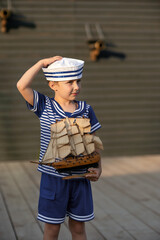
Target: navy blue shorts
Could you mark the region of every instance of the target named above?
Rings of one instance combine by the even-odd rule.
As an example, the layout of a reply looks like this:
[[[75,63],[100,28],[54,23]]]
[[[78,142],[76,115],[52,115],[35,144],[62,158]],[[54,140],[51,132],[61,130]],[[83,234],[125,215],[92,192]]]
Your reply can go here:
[[[64,222],[66,215],[75,220],[84,222],[92,220],[94,217],[93,206],[92,193],[91,188],[90,181],[84,178],[78,179],[63,180],[61,177],[57,177],[49,174],[42,173],[40,189],[40,193],[38,211],[38,220],[48,223],[56,224],[60,224]]]

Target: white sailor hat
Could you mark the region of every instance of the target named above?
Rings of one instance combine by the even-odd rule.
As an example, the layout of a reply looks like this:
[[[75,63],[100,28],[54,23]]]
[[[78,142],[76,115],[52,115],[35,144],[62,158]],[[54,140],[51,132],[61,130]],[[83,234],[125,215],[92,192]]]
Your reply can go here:
[[[63,81],[70,80],[81,79],[82,77],[83,68],[84,64],[84,61],[76,59],[69,58],[65,58],[65,57],[60,60],[56,61],[48,66],[47,68],[42,68],[43,71],[47,81]]]

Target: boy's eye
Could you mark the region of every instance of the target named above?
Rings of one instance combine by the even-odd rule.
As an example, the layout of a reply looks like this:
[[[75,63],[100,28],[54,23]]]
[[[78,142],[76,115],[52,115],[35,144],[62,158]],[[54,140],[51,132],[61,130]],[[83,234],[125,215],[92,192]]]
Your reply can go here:
[[[65,83],[68,84],[72,83],[72,81],[68,81],[68,82]]]
[[[74,80],[70,80],[72,81],[67,81],[66,84],[73,84],[74,82]],[[78,84],[81,82],[81,79],[80,79],[76,81]]]

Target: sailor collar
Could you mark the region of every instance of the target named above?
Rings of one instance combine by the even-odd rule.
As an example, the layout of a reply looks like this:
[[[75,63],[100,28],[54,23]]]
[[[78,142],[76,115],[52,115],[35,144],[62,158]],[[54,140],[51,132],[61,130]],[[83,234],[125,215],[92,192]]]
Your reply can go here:
[[[66,117],[66,113],[65,112],[62,108],[60,104],[53,98],[51,99],[52,101],[53,106],[58,114],[63,117]],[[77,105],[77,108],[73,113],[72,112],[70,116],[73,116],[79,114],[84,111],[85,107],[85,102],[83,101],[76,101]]]

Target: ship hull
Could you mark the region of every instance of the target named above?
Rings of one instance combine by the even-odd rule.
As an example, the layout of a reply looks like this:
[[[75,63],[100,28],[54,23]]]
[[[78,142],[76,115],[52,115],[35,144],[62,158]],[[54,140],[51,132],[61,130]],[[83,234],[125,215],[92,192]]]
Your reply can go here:
[[[88,155],[82,156],[70,156],[68,157],[64,160],[56,162],[48,163],[46,163],[44,162],[38,164],[42,165],[46,165],[51,166],[58,170],[61,169],[66,169],[78,167],[83,166],[91,165],[99,162],[100,158],[100,154],[96,152],[93,153]]]

